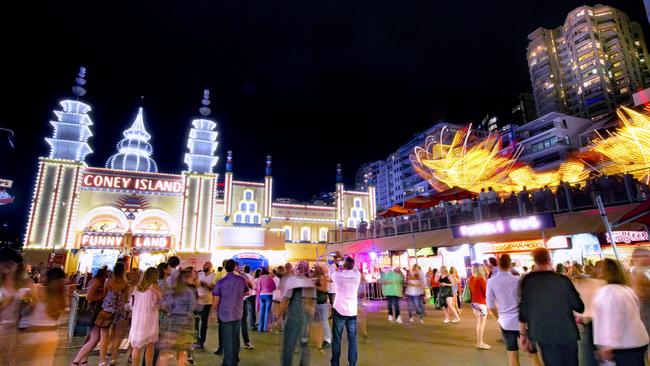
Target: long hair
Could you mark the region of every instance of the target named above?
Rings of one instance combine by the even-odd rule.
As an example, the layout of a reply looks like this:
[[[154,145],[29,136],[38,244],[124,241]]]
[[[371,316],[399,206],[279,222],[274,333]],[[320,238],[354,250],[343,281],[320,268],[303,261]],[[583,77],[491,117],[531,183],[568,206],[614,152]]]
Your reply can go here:
[[[170,266],[167,262],[163,262],[159,264],[158,264],[157,268],[158,274],[158,279],[162,280],[165,279],[165,270]]]
[[[619,264],[615,261],[609,258],[605,258],[603,261],[602,268],[600,272],[600,277],[604,280],[609,284],[627,285],[627,280],[624,273]]]
[[[149,267],[145,272],[142,279],[138,285],[137,287],[138,291],[143,292],[147,291],[150,287],[152,285],[156,283],[157,283],[158,277],[158,271],[157,269],[153,267]]]
[[[47,277],[45,286],[46,302],[46,309],[49,316],[53,319],[57,319],[64,310],[66,306],[65,285],[64,281],[65,279],[65,273],[61,268],[55,267],[47,271],[46,277]]]
[[[125,274],[125,267],[124,263],[120,262],[117,262],[114,267],[113,274],[113,281],[119,283],[126,283]]]
[[[472,264],[472,274],[475,276],[481,277],[485,278],[485,272],[484,267],[482,264],[474,263],[476,264]]]
[[[188,287],[185,281],[186,278],[192,276],[192,269],[190,268],[185,268],[179,271],[179,273],[175,280],[174,285],[174,293],[177,295],[183,292]]]

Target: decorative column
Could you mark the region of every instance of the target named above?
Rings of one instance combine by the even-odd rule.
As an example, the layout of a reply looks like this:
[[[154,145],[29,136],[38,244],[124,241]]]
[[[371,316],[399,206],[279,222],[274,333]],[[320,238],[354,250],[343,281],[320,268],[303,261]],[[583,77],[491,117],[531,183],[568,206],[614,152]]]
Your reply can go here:
[[[55,249],[72,248],[75,242],[73,222],[76,218],[77,206],[82,173],[85,166],[85,156],[93,152],[87,141],[92,135],[90,127],[93,123],[88,114],[91,110],[90,106],[77,100],[86,94],[85,83],[86,68],[81,67],[71,90],[76,98],[64,100],[59,103],[63,110],[54,110],[57,120],[49,122],[54,128],[53,135],[45,140],[51,147],[49,157],[41,157],[26,231],[25,242],[26,248],[41,249]]]
[[[207,118],[211,113],[209,95],[209,90],[205,89],[203,94],[202,105],[199,109],[201,117],[193,120],[188,139],[187,146],[188,151],[185,155],[184,161],[187,165],[188,170],[183,173],[185,185],[182,218],[178,246],[178,251],[203,252],[209,252],[214,239],[213,230],[214,209],[218,175],[212,172],[218,160],[215,154],[218,144],[217,140],[218,134],[215,130],[217,123]]]
[[[368,204],[369,210],[368,217],[368,221],[371,222],[375,220],[376,216],[376,190],[374,178],[370,172],[368,179],[368,200],[369,200]]]
[[[232,151],[228,151],[227,154],[226,171],[224,177],[224,221],[228,222],[232,215],[232,196],[233,174],[233,160]]]
[[[272,159],[271,155],[267,155],[266,160],[265,176],[264,185],[264,204],[263,217],[264,223],[268,225],[271,219],[272,213],[272,204],[273,200],[272,193],[272,185],[273,181],[272,176]]]
[[[344,202],[343,198],[344,192],[344,188],[342,170],[342,165],[337,163],[336,172],[336,191],[335,195],[336,199],[336,218],[337,224],[341,229],[344,224]]]

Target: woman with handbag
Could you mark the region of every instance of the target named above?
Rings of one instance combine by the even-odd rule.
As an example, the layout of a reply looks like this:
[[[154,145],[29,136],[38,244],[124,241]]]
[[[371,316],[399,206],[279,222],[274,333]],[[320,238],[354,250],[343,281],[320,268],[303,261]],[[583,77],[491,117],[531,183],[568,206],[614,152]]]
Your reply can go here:
[[[491,346],[485,343],[483,339],[484,332],[488,311],[486,299],[487,291],[487,283],[483,266],[478,264],[472,264],[472,276],[469,278],[467,286],[470,292],[470,303],[477,320],[476,331],[476,348],[486,350],[491,349]]]
[[[80,315],[77,322],[87,322],[82,318],[89,317],[87,321],[89,329],[88,335],[86,341],[73,360],[71,365],[75,366],[80,365],[87,365],[87,359],[89,354],[96,346],[100,340],[100,329],[94,325],[94,323],[102,307],[102,303],[104,299],[104,287],[108,272],[106,268],[103,267],[98,270],[93,279],[89,282],[86,297],[86,302],[85,309]]]
[[[22,301],[21,318],[18,323],[18,346],[16,354],[17,360],[17,365],[28,365],[53,366],[55,353],[59,338],[58,333],[60,318],[66,307],[65,284],[65,272],[60,268],[56,267],[48,270],[45,276],[44,288],[40,291],[34,290]]]
[[[413,315],[417,314],[420,323],[424,325],[423,314],[423,305],[422,298],[424,294],[423,280],[421,277],[420,279],[421,273],[418,266],[414,264],[412,271],[410,271],[407,278],[407,282],[405,294],[408,298],[408,304],[409,322],[413,324],[414,320]]]
[[[105,297],[102,304],[102,308],[99,313],[95,322],[95,326],[100,328],[100,361],[99,366],[107,366],[106,357],[109,346],[111,347],[111,355],[113,359],[110,364],[115,364],[115,360],[118,355],[120,341],[127,325],[125,320],[127,315],[125,307],[128,301],[128,284],[125,277],[125,267],[123,262],[116,262],[113,272],[113,278],[107,281],[105,285]]]
[[[453,293],[452,287],[456,285],[456,281],[453,276],[450,275],[445,266],[442,266],[440,270],[440,282],[441,288],[439,296],[440,298],[440,302],[444,305],[445,317],[444,323],[450,323],[450,314],[454,316],[454,318],[451,322],[456,323],[461,322],[455,305],[455,297]]]
[[[16,326],[19,315],[19,309],[22,298],[29,292],[30,286],[33,282],[28,279],[23,263],[23,259],[18,252],[10,248],[2,248],[0,251],[0,345],[0,365],[6,365],[11,366],[15,365],[15,357],[16,339],[17,333]]]

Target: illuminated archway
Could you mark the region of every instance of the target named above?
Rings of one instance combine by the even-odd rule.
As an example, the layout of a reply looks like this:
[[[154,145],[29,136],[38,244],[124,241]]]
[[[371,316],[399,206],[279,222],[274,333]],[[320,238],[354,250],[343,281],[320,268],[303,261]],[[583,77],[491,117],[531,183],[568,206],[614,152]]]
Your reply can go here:
[[[129,227],[129,223],[124,213],[115,207],[107,206],[103,206],[92,209],[86,214],[82,222],[82,227],[84,231],[111,232],[125,232]]]
[[[176,229],[175,223],[172,217],[165,211],[158,209],[148,209],[136,214],[135,220],[134,220],[132,229],[134,233],[175,233]]]

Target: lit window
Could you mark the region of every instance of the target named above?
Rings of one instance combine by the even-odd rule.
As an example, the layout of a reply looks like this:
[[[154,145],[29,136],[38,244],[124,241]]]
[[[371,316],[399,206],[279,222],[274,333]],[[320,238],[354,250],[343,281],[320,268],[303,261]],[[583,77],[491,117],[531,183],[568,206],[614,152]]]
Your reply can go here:
[[[328,228],[320,228],[319,231],[319,241],[327,241]]]
[[[285,237],[285,241],[291,241],[292,239],[292,232],[291,227],[287,226],[285,226],[284,229]]]
[[[249,211],[251,212],[255,212],[256,210],[256,204],[254,203],[250,203],[249,206]]]
[[[245,194],[245,199],[247,200],[251,200],[252,198],[252,193],[251,191],[247,191]]]
[[[250,215],[245,215],[245,223],[250,223]]]
[[[303,227],[301,230],[301,241],[310,241],[310,228],[306,227]]]
[[[246,207],[247,207],[246,203],[242,202],[240,206],[240,210],[245,212],[246,211]]]

